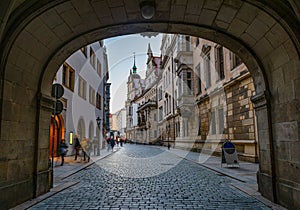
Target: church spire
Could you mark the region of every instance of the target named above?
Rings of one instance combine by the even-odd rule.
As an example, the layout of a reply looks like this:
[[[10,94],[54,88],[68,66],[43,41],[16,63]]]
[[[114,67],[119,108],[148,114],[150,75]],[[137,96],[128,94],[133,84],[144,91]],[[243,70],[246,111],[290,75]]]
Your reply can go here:
[[[135,52],[133,53],[134,55],[134,64],[132,68],[134,74],[136,74],[137,66],[136,68],[135,61]]]
[[[147,65],[149,63],[153,56],[153,54],[151,48],[150,43],[148,43],[148,47],[147,56],[148,54]]]
[[[147,56],[152,55],[152,50],[149,42],[148,45],[148,52],[146,53],[149,55]]]

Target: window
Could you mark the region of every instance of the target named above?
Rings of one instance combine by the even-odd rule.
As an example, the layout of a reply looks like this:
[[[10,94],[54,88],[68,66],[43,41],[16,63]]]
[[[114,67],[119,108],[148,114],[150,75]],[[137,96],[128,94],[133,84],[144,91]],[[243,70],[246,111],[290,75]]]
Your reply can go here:
[[[100,42],[99,40],[100,47],[103,47],[104,45],[104,41],[102,39]]]
[[[180,130],[179,126],[179,122],[176,122],[175,125],[175,136],[178,137],[179,135],[179,130]]]
[[[202,92],[201,87],[201,73],[200,62],[196,67],[196,88],[195,86],[196,90],[195,89],[196,93],[196,94],[200,94]]]
[[[181,97],[182,95],[182,75],[179,75],[178,80],[178,96]]]
[[[96,109],[97,107],[100,111],[102,108],[102,99],[100,94],[98,93],[97,92],[96,99]]]
[[[162,100],[162,87],[160,86],[158,90],[158,99],[159,101]]]
[[[224,133],[224,113],[223,108],[220,108],[218,111],[218,113],[219,117],[218,115],[219,121],[219,133],[222,134]]]
[[[223,80],[225,77],[224,66],[224,62],[223,47],[219,47],[221,46],[215,48],[215,68],[217,72],[217,81],[219,80]]]
[[[161,107],[163,106],[159,107],[159,121],[162,121],[163,119],[163,107]]]
[[[215,111],[212,111],[211,114],[211,134],[216,134],[216,122]]]
[[[83,78],[79,77],[78,86],[78,95],[84,99],[86,99],[86,82]]]
[[[200,43],[199,38],[196,38],[196,46],[197,48]]]
[[[128,108],[128,115],[131,116],[132,116],[132,107],[130,105]]]
[[[75,72],[66,62],[65,64],[64,62],[63,67],[62,84],[69,89],[73,91],[74,91],[75,74]]]
[[[187,36],[185,37],[186,41],[186,51],[191,51],[190,42],[190,36]]]
[[[167,75],[167,86],[169,86],[171,80],[170,76],[171,78],[170,67],[168,67],[167,73],[166,77]]]
[[[80,49],[82,53],[83,53],[86,58],[87,56],[87,47],[85,47],[87,46],[83,47]]]
[[[171,96],[169,96],[168,99],[168,114],[171,113]]]
[[[101,79],[102,75],[102,68],[101,63],[97,58],[97,72]]]
[[[189,135],[188,132],[188,121],[189,120],[185,119],[183,121],[183,136],[186,137]]]
[[[187,91],[188,95],[191,95],[192,93],[192,73],[191,72],[187,72]]]
[[[157,121],[157,115],[158,114],[154,113],[154,121]]]
[[[95,70],[96,68],[96,57],[95,53],[91,47],[90,50],[90,63]]]
[[[94,133],[94,126],[92,120],[89,125],[89,138],[92,139],[93,139]]]
[[[242,62],[240,58],[236,55],[233,53],[231,52],[229,53],[230,57],[230,69],[232,70],[239,65],[243,63]]]
[[[90,104],[95,105],[96,104],[95,99],[95,91],[90,85],[89,92],[89,100]]]
[[[205,55],[204,62],[204,68],[205,76],[204,74],[205,78],[206,88],[207,90],[210,86],[211,88],[211,71],[210,60],[210,56],[209,52]]]
[[[177,100],[178,96],[177,95],[177,90],[174,91],[174,98],[176,108],[178,105],[178,101]]]

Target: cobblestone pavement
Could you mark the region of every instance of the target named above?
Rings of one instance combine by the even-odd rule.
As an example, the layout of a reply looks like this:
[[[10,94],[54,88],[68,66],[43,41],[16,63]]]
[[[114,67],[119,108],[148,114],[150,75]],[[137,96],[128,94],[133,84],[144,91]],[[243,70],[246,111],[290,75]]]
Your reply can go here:
[[[225,176],[221,176],[201,166],[190,161],[184,160],[168,152],[155,147],[140,145],[127,145],[117,152],[106,158],[67,178],[67,181],[76,181],[80,180],[79,184],[73,186],[56,194],[32,207],[30,209],[231,209],[270,209],[254,198],[238,190],[230,185],[231,179]]]

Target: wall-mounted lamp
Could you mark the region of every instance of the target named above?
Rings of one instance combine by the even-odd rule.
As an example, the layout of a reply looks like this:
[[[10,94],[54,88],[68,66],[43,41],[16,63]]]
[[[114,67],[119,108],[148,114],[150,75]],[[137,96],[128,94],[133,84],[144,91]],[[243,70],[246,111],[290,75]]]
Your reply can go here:
[[[155,1],[153,0],[147,0],[140,2],[140,7],[142,15],[143,18],[145,19],[149,19],[153,18],[153,17],[155,14]]]
[[[74,132],[70,131],[69,136],[69,144],[72,145],[73,143],[73,133]]]

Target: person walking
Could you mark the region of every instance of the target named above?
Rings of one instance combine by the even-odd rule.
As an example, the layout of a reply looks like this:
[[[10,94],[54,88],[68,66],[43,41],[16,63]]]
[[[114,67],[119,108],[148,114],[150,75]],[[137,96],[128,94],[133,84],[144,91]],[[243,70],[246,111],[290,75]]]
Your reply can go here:
[[[61,166],[63,166],[64,162],[64,158],[67,152],[67,149],[68,147],[64,140],[65,139],[62,139],[59,145],[61,158]]]
[[[111,136],[110,143],[112,153],[114,148],[115,144],[115,141],[113,136]]]
[[[83,138],[81,142],[81,144],[83,155],[83,160],[86,161],[86,158],[89,163],[90,159],[90,139],[86,138]]]
[[[74,147],[75,149],[75,156],[74,160],[77,160],[77,156],[79,155],[79,150],[81,146],[80,143],[78,136],[79,135],[75,135],[74,141],[75,143]]]
[[[109,152],[110,148],[110,137],[108,136],[106,137],[107,147],[107,152]]]

